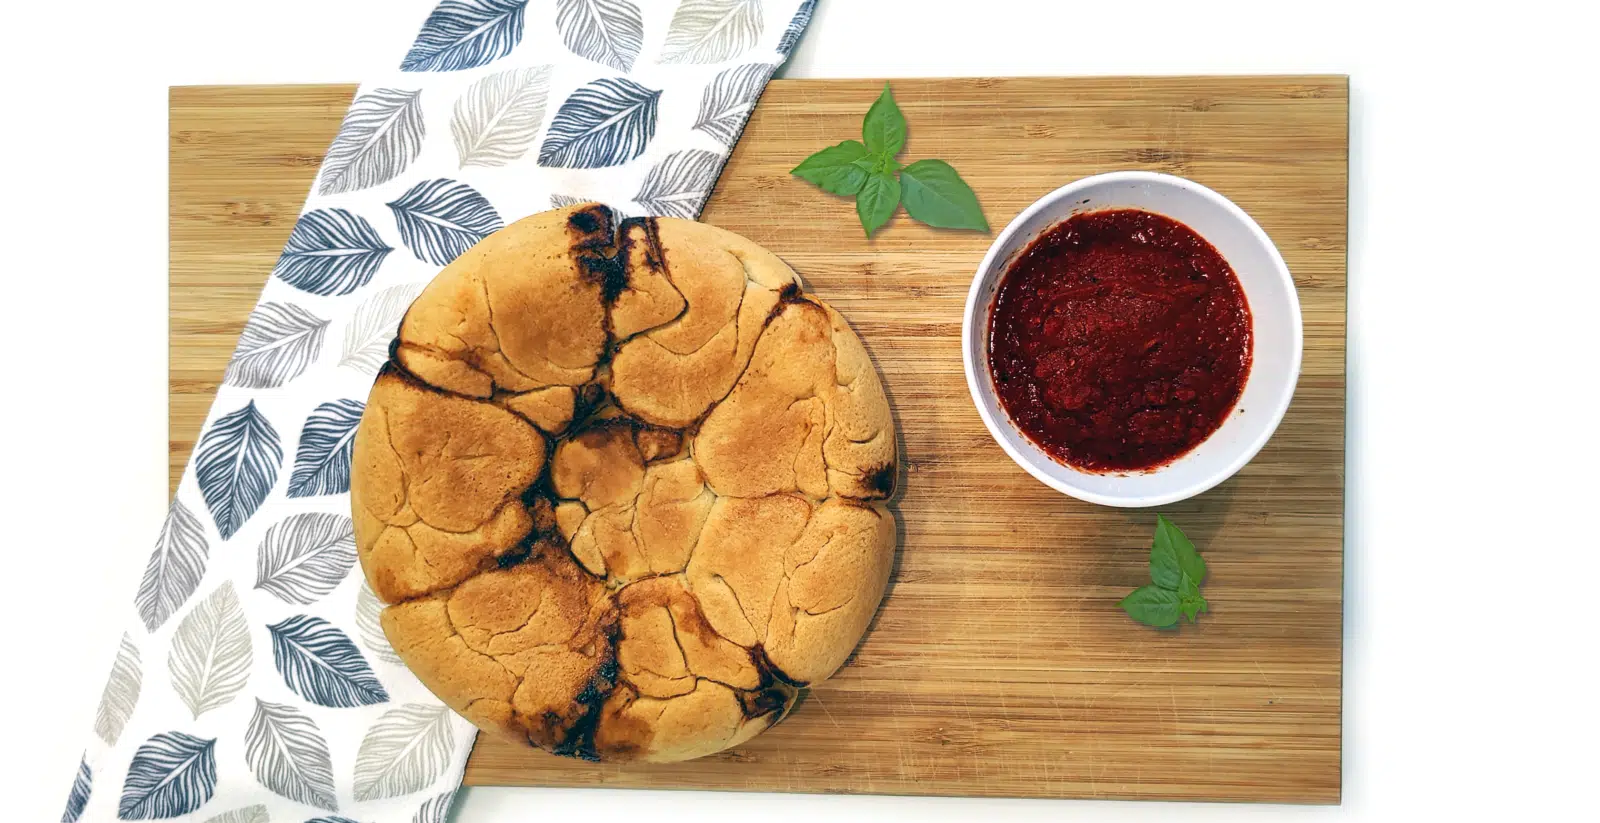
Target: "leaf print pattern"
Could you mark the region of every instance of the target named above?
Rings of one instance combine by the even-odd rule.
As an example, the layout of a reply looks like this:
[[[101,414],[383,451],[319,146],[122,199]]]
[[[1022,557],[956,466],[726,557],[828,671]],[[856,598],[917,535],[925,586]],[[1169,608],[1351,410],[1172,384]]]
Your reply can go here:
[[[446,823],[456,791],[452,790],[432,798],[422,805],[414,816],[411,823]]]
[[[382,631],[384,606],[357,570],[348,498],[353,440],[371,378],[382,369],[406,312],[437,271],[506,223],[544,207],[599,200],[628,213],[692,217],[700,211],[779,59],[795,49],[815,0],[548,0],[432,0],[429,19],[402,52],[406,75],[362,88],[346,112],[302,209],[227,367],[219,396],[137,586],[135,624],[120,639],[62,820],[164,820],[215,823],[444,823],[451,816],[459,768],[474,735],[409,673]]]
[[[420,260],[442,266],[447,265],[463,252],[504,225],[496,211],[484,197],[469,186],[452,180],[438,179],[420,182],[397,200],[388,204],[393,212],[404,243]]]
[[[736,57],[754,46],[760,38],[763,27],[763,14],[760,0],[682,0],[670,24],[660,63],[716,63]]]
[[[576,55],[623,72],[630,72],[641,48],[644,30],[640,7],[631,0],[557,0],[556,25],[566,46]]]
[[[787,27],[778,44],[777,50],[785,59],[791,54],[804,31],[809,24],[818,0],[803,0]]]
[[[669,216],[692,220],[696,218],[709,195],[724,161],[722,156],[712,152],[700,150],[675,152],[651,169],[635,199],[648,215]]]
[[[367,220],[345,209],[334,208],[309,211],[299,218],[273,271],[273,275],[304,291],[323,296],[336,296],[349,294],[369,282],[392,249],[385,244]]]
[[[328,594],[348,575],[356,560],[352,520],[347,516],[323,513],[309,513],[291,516],[268,530],[258,550],[256,588],[268,591],[286,603],[309,604]]]
[[[272,637],[275,666],[290,689],[303,698],[318,705],[330,707],[350,707],[388,702],[389,696],[357,648],[344,633],[321,618],[299,615],[267,627]]]
[[[133,757],[124,784],[117,815],[122,820],[141,820],[174,817],[195,811],[212,798],[217,782],[214,739],[205,739],[175,731],[154,735],[142,744]]]
[[[320,348],[329,321],[317,317],[301,307],[288,303],[264,302],[252,311],[231,360],[224,373],[223,382],[229,385],[246,388],[278,388],[301,374],[313,360]]]
[[[174,497],[135,597],[136,607],[148,631],[153,632],[167,620],[197,588],[204,573],[208,557],[208,547],[199,521],[178,499]]]
[[[246,807],[229,811],[208,819],[205,823],[270,823],[270,818],[266,806],[261,804]]]
[[[356,622],[362,645],[379,658],[395,665],[404,665],[390,644],[381,627],[380,613],[384,606],[364,580],[357,600],[356,615]]]
[[[309,416],[303,428],[287,492],[290,498],[347,493],[350,489],[350,476],[354,436],[365,407],[362,401],[346,399],[320,404]]]
[[[375,186],[393,179],[404,171],[420,152],[425,130],[420,99],[422,90],[402,90],[381,88],[354,100],[323,162],[318,193],[325,196],[350,192]]]
[[[205,712],[226,705],[244,688],[248,678],[252,657],[249,633],[243,611],[231,581],[224,581],[211,596],[197,604],[174,632],[168,664],[174,690],[195,719]]]
[[[705,132],[730,149],[737,141],[757,100],[777,65],[755,63],[728,69],[719,73],[705,89],[694,128]]]
[[[109,677],[103,691],[95,722],[95,733],[108,745],[115,745],[132,714],[137,703],[142,687],[142,674],[140,654],[129,635],[124,633]]]
[[[522,39],[527,0],[444,0],[427,18],[413,45],[401,64],[401,70],[411,72],[464,70],[483,66],[510,53]]]
[[[472,84],[455,103],[451,127],[461,166],[502,166],[522,157],[533,142],[544,117],[551,66],[506,70],[490,75]]]
[[[551,208],[564,208],[598,201],[594,198],[579,197],[561,194],[551,194],[550,198]],[[612,207],[615,219],[619,221],[628,219],[629,215],[623,211]]]
[[[538,159],[539,165],[566,168],[599,168],[620,165],[640,155],[655,135],[658,115],[657,106],[661,93],[624,78],[604,78],[580,87],[560,107],[548,128]]]
[[[355,769],[354,793],[358,802],[399,796],[420,791],[430,785],[440,776],[450,759],[453,737],[450,725],[450,714],[447,707],[407,704],[385,712],[366,735],[358,751]]]
[[[88,802],[92,787],[92,773],[85,756],[80,759],[80,765],[69,793],[68,800],[62,818],[62,823],[76,823]]]
[[[387,359],[390,344],[397,335],[398,325],[405,312],[425,287],[421,282],[390,287],[381,291],[357,309],[345,331],[343,351],[338,365],[369,374],[376,374]]]
[[[245,407],[219,418],[200,440],[194,460],[198,485],[220,534],[225,539],[230,538],[261,505],[275,483],[282,459],[282,453],[277,432],[259,411],[252,400]]]
[[[332,811],[338,810],[329,748],[314,722],[303,712],[291,705],[271,703],[257,699],[255,710],[245,734],[246,760],[260,784],[275,793],[304,804]]]

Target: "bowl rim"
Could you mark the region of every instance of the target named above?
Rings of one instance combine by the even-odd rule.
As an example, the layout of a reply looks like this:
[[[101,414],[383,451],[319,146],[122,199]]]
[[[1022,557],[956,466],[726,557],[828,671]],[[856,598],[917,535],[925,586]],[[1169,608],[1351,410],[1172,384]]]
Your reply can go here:
[[[992,439],[1016,463],[1036,479],[1059,492],[1089,503],[1121,508],[1140,508],[1167,505],[1200,495],[1232,477],[1260,452],[1276,431],[1291,404],[1303,367],[1304,329],[1299,297],[1292,276],[1276,245],[1251,216],[1225,196],[1197,182],[1174,175],[1145,171],[1113,171],[1079,178],[1043,195],[1014,217],[996,237],[975,272],[964,306],[962,324],[962,360],[970,398]],[[1027,455],[1012,447],[999,427],[1012,425],[991,415],[982,399],[988,395],[979,374],[987,375],[987,365],[974,362],[974,336],[979,333],[979,314],[986,315],[987,306],[977,306],[985,282],[1003,275],[997,268],[999,253],[1032,217],[1089,187],[1109,183],[1157,184],[1185,188],[1207,200],[1237,221],[1267,252],[1275,274],[1283,281],[1289,296],[1290,321],[1294,330],[1289,376],[1273,399],[1270,423],[1225,465],[1198,481],[1162,494],[1130,496],[1108,495],[1063,483],[1048,473],[1035,461],[1046,461],[1074,472],[1080,471],[1055,460],[1034,446]]]

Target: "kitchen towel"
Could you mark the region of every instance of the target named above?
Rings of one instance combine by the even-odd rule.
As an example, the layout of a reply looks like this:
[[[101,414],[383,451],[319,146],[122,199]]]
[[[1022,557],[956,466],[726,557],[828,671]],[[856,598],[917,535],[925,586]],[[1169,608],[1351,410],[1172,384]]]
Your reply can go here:
[[[629,215],[697,217],[768,78],[793,49],[817,0],[445,0],[432,11],[396,70],[361,85],[320,168],[312,192],[241,336],[134,597],[114,611],[126,626],[62,822],[170,819],[211,823],[444,823],[476,731],[423,688],[394,654],[377,623],[379,604],[357,569],[348,498],[352,441],[370,386],[404,310],[442,266],[505,223],[556,206],[597,199]]]

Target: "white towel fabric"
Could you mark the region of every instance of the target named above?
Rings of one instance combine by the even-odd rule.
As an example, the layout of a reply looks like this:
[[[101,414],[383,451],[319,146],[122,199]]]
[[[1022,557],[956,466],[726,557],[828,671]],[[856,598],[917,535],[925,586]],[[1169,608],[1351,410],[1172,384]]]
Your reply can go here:
[[[444,823],[476,732],[441,704],[402,666],[377,626],[378,605],[356,566],[348,497],[352,437],[371,384],[404,309],[441,267],[484,236],[519,217],[571,202],[599,199],[630,215],[697,216],[763,87],[808,24],[816,0],[445,0],[431,13],[398,69],[362,85],[323,164],[311,195],[244,331],[132,603],[118,617],[127,625],[63,821],[178,819],[223,823]]]

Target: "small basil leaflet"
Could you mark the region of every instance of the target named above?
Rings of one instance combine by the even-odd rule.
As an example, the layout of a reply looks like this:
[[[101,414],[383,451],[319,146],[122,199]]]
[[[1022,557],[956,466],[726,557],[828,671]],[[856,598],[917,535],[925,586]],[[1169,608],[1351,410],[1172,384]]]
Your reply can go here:
[[[833,194],[856,197],[857,214],[868,237],[890,220],[902,202],[912,218],[934,227],[986,231],[990,230],[975,194],[948,162],[927,158],[904,166],[895,158],[905,147],[907,124],[887,84],[864,118],[862,140],[847,140],[813,154],[793,169],[791,173]]]
[[[1200,593],[1199,586],[1206,576],[1206,564],[1189,539],[1174,524],[1159,514],[1149,562],[1152,583],[1138,588],[1117,604],[1136,621],[1159,628],[1174,627],[1182,615],[1194,624],[1199,613],[1208,609],[1208,603]]]

